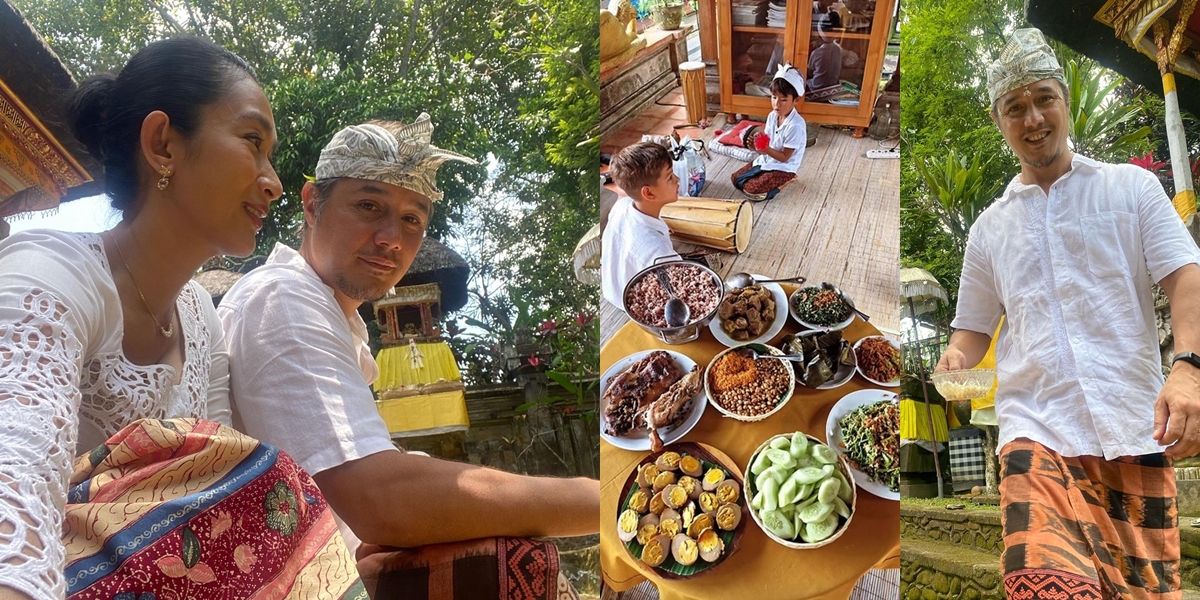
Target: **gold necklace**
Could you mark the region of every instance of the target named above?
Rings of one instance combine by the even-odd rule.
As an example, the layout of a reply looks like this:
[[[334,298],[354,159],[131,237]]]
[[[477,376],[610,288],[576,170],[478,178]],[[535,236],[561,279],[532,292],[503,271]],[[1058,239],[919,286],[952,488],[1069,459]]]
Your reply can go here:
[[[172,312],[168,327],[164,328],[162,327],[137,283],[118,243],[114,235],[110,230],[109,237],[115,247],[124,267],[137,291],[144,305],[156,326],[165,338],[171,338],[173,335],[173,330],[174,312]]]

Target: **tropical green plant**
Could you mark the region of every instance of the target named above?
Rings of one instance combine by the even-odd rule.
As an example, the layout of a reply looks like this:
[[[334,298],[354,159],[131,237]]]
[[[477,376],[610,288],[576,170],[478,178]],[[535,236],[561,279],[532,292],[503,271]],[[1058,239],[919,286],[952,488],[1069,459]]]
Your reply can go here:
[[[1070,122],[1070,137],[1076,153],[1106,161],[1119,162],[1144,148],[1152,131],[1149,126],[1132,126],[1145,110],[1140,94],[1131,98],[1112,93],[1123,83],[1123,78],[1101,67],[1090,59],[1076,55],[1073,59],[1065,61],[1063,68],[1069,94]]]
[[[983,160],[978,152],[971,157],[961,156],[952,149],[940,162],[932,158],[916,157],[913,164],[920,173],[929,194],[926,206],[935,214],[940,225],[950,233],[959,256],[964,252],[971,227],[979,216],[994,199],[1002,186],[1002,182],[988,177],[987,172],[989,160]]]

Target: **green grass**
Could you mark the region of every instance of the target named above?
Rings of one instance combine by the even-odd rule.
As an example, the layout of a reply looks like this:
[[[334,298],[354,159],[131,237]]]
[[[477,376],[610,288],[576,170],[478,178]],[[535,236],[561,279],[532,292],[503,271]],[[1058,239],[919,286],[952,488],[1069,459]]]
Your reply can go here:
[[[965,510],[992,510],[999,511],[999,506],[987,504],[976,504],[968,499],[952,498],[945,498],[941,499],[933,498],[914,498],[902,497],[900,501],[902,505],[914,506],[943,508],[948,505],[955,504],[962,504],[966,505]]]

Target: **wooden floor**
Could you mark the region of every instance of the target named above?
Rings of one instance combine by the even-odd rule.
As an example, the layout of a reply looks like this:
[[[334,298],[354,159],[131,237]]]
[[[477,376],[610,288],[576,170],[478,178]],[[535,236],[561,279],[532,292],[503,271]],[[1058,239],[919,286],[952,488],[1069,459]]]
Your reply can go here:
[[[710,258],[710,264],[723,278],[736,271],[783,277],[803,274],[811,282],[827,281],[839,286],[880,330],[895,333],[899,328],[899,160],[865,158],[866,151],[879,147],[876,141],[869,138],[854,139],[848,131],[821,128],[815,145],[807,149],[797,180],[786,186],[774,200],[754,203],[754,222],[750,245],[742,255],[722,253]],[[743,198],[730,182],[730,175],[744,164],[734,159],[714,154],[706,163],[706,184],[701,196],[717,198]],[[621,310],[601,299],[601,339],[605,343],[628,319]],[[616,198],[615,192],[606,188],[602,193],[602,210],[606,210]],[[703,134],[707,141],[716,129],[727,129],[722,115]],[[687,252],[696,247],[677,242],[677,249]]]

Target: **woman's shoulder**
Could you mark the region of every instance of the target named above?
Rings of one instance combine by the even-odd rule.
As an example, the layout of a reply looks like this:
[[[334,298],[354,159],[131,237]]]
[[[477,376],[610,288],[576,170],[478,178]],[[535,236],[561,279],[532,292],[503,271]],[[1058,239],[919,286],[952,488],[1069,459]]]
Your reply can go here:
[[[75,265],[91,264],[100,265],[104,263],[101,241],[99,234],[69,232],[47,229],[34,229],[14,233],[0,241],[0,261],[22,261],[11,266],[21,270],[36,268],[39,264],[53,263]]]

